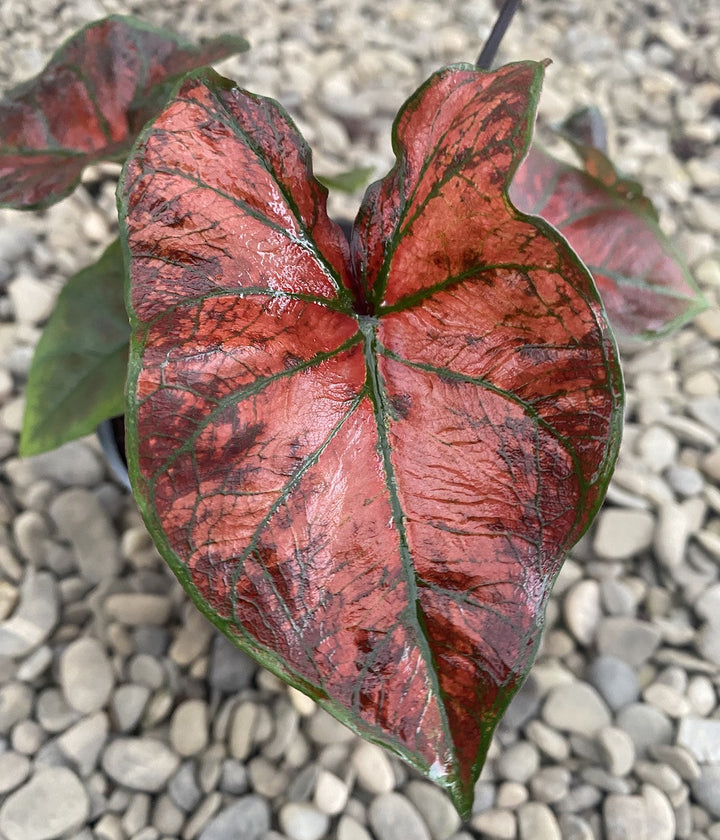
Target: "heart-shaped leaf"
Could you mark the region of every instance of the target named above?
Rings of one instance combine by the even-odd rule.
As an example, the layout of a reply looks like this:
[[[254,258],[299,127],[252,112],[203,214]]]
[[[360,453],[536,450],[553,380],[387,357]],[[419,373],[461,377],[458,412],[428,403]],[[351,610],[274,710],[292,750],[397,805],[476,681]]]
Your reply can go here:
[[[350,245],[325,211],[326,192],[312,176],[309,150],[278,103],[242,91],[211,73],[186,80],[171,105],[141,137],[120,186],[131,279],[130,304],[133,333],[128,389],[128,454],[135,493],[158,546],[200,608],[240,646],[365,736],[388,746],[449,789],[459,809],[466,814],[495,724],[525,675],[536,649],[548,593],[565,553],[587,527],[604,494],[620,438],[621,380],[613,345],[591,277],[552,227],[516,212],[506,197],[507,184],[528,143],[543,66],[529,61],[486,73],[464,64],[441,70],[416,92],[399,113],[393,134],[398,163],[387,177],[367,190]]]
[[[163,106],[168,90],[167,83],[195,68],[247,49],[247,43],[241,38],[222,36],[199,47],[171,33],[153,28],[138,19],[114,15],[89,25],[77,33],[62,46],[39,75],[10,91],[0,103],[0,204],[18,209],[41,208],[57,202],[74,189],[85,166],[102,159],[121,159],[131,146],[144,123]]]
[[[595,116],[593,125],[579,123],[580,117],[567,123],[563,133],[572,144],[584,165],[582,170],[563,163],[534,146],[511,183],[510,196],[514,204],[523,211],[541,216],[560,230],[592,273],[615,332],[625,339],[652,338],[675,329],[707,307],[684,263],[658,225],[657,213],[638,183],[620,176],[603,151],[593,145],[602,135]]]
[[[124,388],[128,359],[129,326],[124,301],[124,267],[120,243],[116,239],[97,262],[79,272],[67,281],[37,345],[27,383],[25,412],[19,450],[22,456],[34,455],[56,448],[66,442],[94,432],[99,423],[124,411]]]

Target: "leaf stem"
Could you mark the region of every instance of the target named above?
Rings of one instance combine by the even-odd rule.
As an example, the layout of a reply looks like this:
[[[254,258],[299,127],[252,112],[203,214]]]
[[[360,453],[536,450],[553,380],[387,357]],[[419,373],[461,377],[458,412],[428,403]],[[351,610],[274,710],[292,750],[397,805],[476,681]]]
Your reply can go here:
[[[478,69],[485,70],[489,70],[496,56],[497,51],[502,40],[510,24],[515,13],[520,5],[521,0],[505,0],[496,20],[492,30],[476,62]]]

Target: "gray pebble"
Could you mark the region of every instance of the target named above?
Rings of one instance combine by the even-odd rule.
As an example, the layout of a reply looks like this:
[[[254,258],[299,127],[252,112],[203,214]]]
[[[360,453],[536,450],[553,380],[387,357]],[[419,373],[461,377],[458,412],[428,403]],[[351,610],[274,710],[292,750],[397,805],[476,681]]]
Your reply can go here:
[[[632,768],[635,761],[635,746],[631,738],[624,730],[610,726],[599,731],[597,738],[606,768],[611,774],[617,777],[622,777],[628,774]]]
[[[0,809],[0,832],[9,840],[48,840],[77,829],[84,823],[89,814],[89,800],[82,783],[72,771],[64,767],[45,767],[37,770],[28,782],[9,795]]]
[[[17,323],[36,326],[44,322],[51,313],[55,303],[56,291],[53,287],[29,274],[19,273],[7,286],[7,293],[13,305],[14,318]]]
[[[589,682],[596,688],[612,710],[616,711],[638,699],[640,692],[639,682],[635,671],[625,660],[612,656],[601,656],[594,660],[587,673]]]
[[[593,641],[597,627],[601,617],[600,587],[596,580],[584,579],[573,585],[566,595],[563,604],[563,613],[567,627],[578,642],[583,645],[588,645]]]
[[[72,441],[54,450],[27,458],[7,461],[6,469],[12,483],[25,488],[38,479],[47,479],[62,487],[93,487],[103,479],[104,469],[99,459],[89,447],[80,441]]]
[[[46,572],[36,572],[33,568],[28,568],[20,590],[20,602],[13,615],[0,623],[0,650],[5,655],[17,658],[24,657],[46,641],[58,621],[59,613],[59,598],[54,576]]]
[[[25,755],[8,749],[7,751],[0,753],[0,796],[8,793],[23,783],[30,773],[31,765],[30,759]]]
[[[496,789],[493,783],[480,778],[475,784],[473,794],[474,795],[472,810],[473,813],[479,813],[492,808],[495,802],[496,794]]]
[[[548,806],[542,803],[529,802],[520,807],[518,815],[519,840],[562,840],[560,828],[553,812]]]
[[[225,753],[223,746],[219,744],[215,744],[206,750],[199,762],[198,775],[198,780],[201,790],[207,794],[214,790],[219,782],[222,771],[222,763]]]
[[[608,560],[623,560],[634,556],[651,547],[655,522],[654,517],[650,512],[638,509],[604,508],[599,515],[593,542],[593,549],[599,557]]]
[[[297,710],[286,696],[282,695],[276,702],[273,710],[274,732],[272,737],[264,744],[262,749],[263,755],[272,760],[278,760],[283,756],[286,750],[297,734],[300,716]]]
[[[649,751],[652,757],[658,761],[662,762],[673,768],[683,780],[688,781],[698,778],[700,774],[700,770],[696,761],[692,754],[684,747],[677,745],[657,745]]]
[[[200,801],[202,794],[196,778],[196,772],[194,762],[186,761],[180,767],[170,780],[168,786],[168,791],[174,803],[180,808],[186,812],[194,810]]]
[[[268,803],[258,796],[250,795],[243,797],[221,811],[206,825],[199,836],[199,840],[263,840],[270,827],[270,809]]]
[[[213,626],[202,613],[197,610],[193,604],[188,602],[183,611],[183,624],[173,641],[168,652],[171,659],[182,667],[189,665],[206,652],[211,639],[215,635]]]
[[[720,666],[720,616],[714,616],[712,620],[704,622],[695,635],[695,646],[703,659],[716,666]]]
[[[521,728],[531,719],[537,715],[541,699],[541,693],[536,671],[531,671],[519,690],[510,703],[501,720],[500,726],[511,731],[515,731]]]
[[[633,616],[637,609],[638,598],[637,593],[621,580],[614,578],[607,578],[602,581],[600,588],[602,604],[605,610],[609,615],[618,616]]]
[[[291,840],[320,840],[325,836],[330,824],[329,816],[308,803],[287,803],[281,807],[278,816],[280,826],[285,835]]]
[[[161,663],[156,657],[144,653],[133,656],[128,665],[128,677],[135,682],[146,686],[152,690],[156,690],[162,687],[166,678],[166,674]]]
[[[528,789],[525,785],[518,782],[510,781],[506,781],[498,785],[495,801],[495,808],[514,810],[520,805],[529,800],[529,793]]]
[[[566,767],[558,766],[548,766],[539,770],[530,781],[530,788],[534,799],[551,805],[561,800],[568,794],[571,777],[571,773]]]
[[[649,748],[659,744],[670,744],[673,734],[673,726],[671,721],[665,714],[651,706],[644,703],[633,703],[623,708],[617,715],[617,726],[624,730],[633,740],[637,755],[642,756],[646,754]]]
[[[219,789],[224,793],[234,796],[246,793],[248,789],[248,785],[247,772],[245,766],[241,762],[230,759],[225,759],[222,763],[221,777],[219,783]]]
[[[395,774],[387,754],[380,746],[366,742],[361,742],[353,752],[352,764],[357,774],[357,783],[364,790],[373,794],[389,793],[395,787]]]
[[[249,700],[239,704],[231,715],[229,728],[228,741],[231,756],[239,760],[245,760],[251,753],[256,732],[255,727],[258,716],[257,706]]]
[[[342,812],[347,802],[349,794],[349,788],[346,782],[330,771],[322,768],[317,775],[313,802],[317,808],[324,813],[333,816]]]
[[[499,757],[497,761],[497,773],[499,778],[517,782],[524,784],[537,772],[540,762],[540,757],[537,748],[532,744],[526,741],[519,741],[506,749]]]
[[[625,616],[613,616],[604,619],[600,625],[597,636],[597,643],[599,654],[606,656],[613,656],[623,660],[632,666],[637,667],[645,662],[654,652],[660,643],[662,638],[660,630],[651,623]]]
[[[178,757],[161,741],[151,738],[133,738],[123,737],[112,741],[104,751],[102,758],[102,769],[116,782],[134,790],[157,792],[162,789],[176,769],[179,763]]]
[[[417,810],[406,798],[395,792],[390,792],[376,796],[371,803],[368,813],[370,825],[378,840],[396,840],[401,837],[405,840],[431,840],[429,831]]]
[[[562,762],[566,760],[570,753],[570,748],[566,737],[557,732],[546,724],[539,720],[533,720],[528,723],[525,729],[525,733],[528,739],[534,743],[540,750],[543,753],[552,760],[558,762]]]
[[[227,639],[218,633],[213,638],[211,650],[208,678],[210,683],[213,687],[229,694],[233,694],[251,685],[257,669],[256,663]]]
[[[363,825],[351,816],[343,815],[338,822],[337,831],[337,840],[374,840]]]
[[[561,815],[559,819],[559,824],[561,829],[563,840],[595,840],[595,835],[590,825],[582,818],[574,814],[565,813]]]
[[[648,821],[648,840],[675,840],[676,834],[676,821],[674,811],[666,795],[651,784],[643,784],[641,790],[642,796],[645,801]]]
[[[59,494],[50,505],[50,512],[60,535],[72,545],[78,568],[83,578],[91,583],[95,583],[115,577],[120,569],[120,558],[117,539],[112,523],[94,494],[84,488],[72,488]]]
[[[603,797],[602,793],[594,786],[589,784],[581,783],[571,789],[567,796],[556,805],[557,811],[567,813],[575,813],[593,810],[601,801]]]
[[[109,730],[109,723],[105,712],[98,712],[81,720],[65,731],[57,740],[57,745],[64,756],[72,762],[81,776],[86,777],[95,769],[98,759],[107,739]]]
[[[720,820],[720,764],[711,764],[700,767],[700,776],[696,779],[690,782],[690,785],[694,799],[701,805],[716,819]]]
[[[683,561],[688,538],[690,533],[689,524],[684,508],[674,501],[665,503],[659,508],[657,524],[653,540],[653,548],[655,555],[659,561],[666,569],[671,570],[677,569]]]
[[[645,801],[642,797],[616,794],[611,794],[606,797],[603,807],[603,820],[606,840],[649,840],[647,806]]]
[[[420,813],[430,831],[432,840],[446,840],[461,828],[461,820],[455,808],[445,793],[435,785],[430,783],[417,781],[410,781],[405,788],[404,792]]]
[[[123,814],[121,821],[122,828],[127,835],[134,835],[145,827],[149,821],[150,809],[150,798],[148,794],[142,793],[136,793],[131,798]]]
[[[36,754],[46,739],[46,735],[38,723],[30,718],[17,723],[12,731],[10,741],[11,747],[16,751],[30,756]]]
[[[678,773],[668,764],[652,762],[645,760],[638,760],[634,767],[634,773],[640,780],[651,784],[663,791],[672,794],[679,790],[683,785],[682,780]]]
[[[16,516],[12,523],[13,535],[19,554],[26,562],[35,567],[45,566],[45,553],[50,534],[49,528],[45,517],[35,510],[25,510]]]
[[[720,562],[720,533],[707,529],[701,529],[695,535],[697,541],[702,548],[712,557],[715,562]]]
[[[702,492],[705,482],[701,473],[696,469],[692,467],[675,464],[668,468],[665,475],[669,485],[678,496],[683,497],[689,497],[696,496]]]
[[[509,810],[498,808],[493,808],[477,814],[472,817],[471,822],[471,826],[475,829],[480,832],[483,837],[493,838],[493,840],[514,840],[517,833],[517,817]]]
[[[689,401],[688,407],[691,415],[697,420],[713,432],[716,436],[720,436],[720,397],[716,396],[704,396]]]
[[[108,616],[126,625],[162,625],[166,623],[169,617],[171,609],[171,601],[167,596],[149,593],[128,592],[109,595],[105,601],[104,607]]]
[[[219,810],[222,804],[222,795],[216,791],[212,791],[201,801],[199,805],[188,819],[182,833],[188,837],[195,837],[208,825],[213,817]]]
[[[333,745],[337,743],[354,741],[355,737],[353,733],[339,721],[322,708],[318,708],[314,715],[309,719],[306,729],[307,733],[314,742],[321,746]]]
[[[113,719],[117,730],[122,733],[130,733],[138,726],[150,698],[151,690],[145,685],[130,683],[126,683],[117,687],[112,697],[110,705]]]
[[[167,628],[145,624],[132,627],[130,630],[132,641],[132,648],[139,654],[145,654],[153,658],[158,659],[163,658],[168,650],[170,639],[170,634]],[[207,620],[201,616],[205,622]]]
[[[322,769],[318,764],[313,763],[306,766],[291,779],[286,793],[286,797],[288,801],[300,802],[309,800],[315,790],[318,779],[321,772],[329,772]]]
[[[34,695],[30,687],[23,683],[12,681],[0,686],[0,735],[7,735],[16,724],[29,716],[33,705]]]
[[[704,719],[693,716],[688,716],[680,721],[677,737],[677,744],[686,748],[698,762],[706,764],[720,764],[720,719]]]
[[[610,713],[604,701],[591,685],[583,682],[575,682],[558,686],[551,691],[543,705],[542,714],[544,720],[548,725],[561,731],[592,736],[601,728],[610,724],[611,720]]]
[[[170,743],[176,753],[182,757],[186,757],[198,754],[207,746],[209,739],[209,720],[207,704],[201,699],[188,699],[179,704],[171,717],[169,736]]]
[[[287,772],[281,769],[275,764],[269,761],[264,756],[255,756],[247,765],[251,787],[257,793],[269,799],[273,799],[286,789],[289,782],[289,778]]]
[[[185,814],[175,804],[167,794],[163,794],[157,799],[152,815],[152,824],[158,831],[165,835],[171,835],[179,836],[185,820]]]
[[[609,793],[624,794],[632,793],[633,785],[628,779],[617,778],[603,768],[598,766],[586,766],[581,769],[579,774],[581,779],[599,789]]]
[[[95,638],[83,637],[72,642],[62,653],[59,666],[59,681],[68,704],[77,711],[86,714],[94,712],[103,707],[110,697],[114,684],[114,674],[104,648]]]
[[[674,462],[678,451],[678,443],[676,438],[668,429],[658,425],[651,425],[642,432],[636,443],[635,449],[640,457],[651,471],[660,472]]]
[[[28,656],[20,662],[17,671],[17,676],[20,680],[31,683],[35,682],[48,668],[52,664],[53,658],[53,650],[49,645],[45,644],[38,648]],[[2,596],[0,591],[0,601]]]
[[[672,718],[680,718],[686,716],[692,710],[688,701],[679,690],[672,686],[664,684],[660,682],[655,682],[646,688],[643,692],[643,699],[649,704],[654,706],[662,711]]]

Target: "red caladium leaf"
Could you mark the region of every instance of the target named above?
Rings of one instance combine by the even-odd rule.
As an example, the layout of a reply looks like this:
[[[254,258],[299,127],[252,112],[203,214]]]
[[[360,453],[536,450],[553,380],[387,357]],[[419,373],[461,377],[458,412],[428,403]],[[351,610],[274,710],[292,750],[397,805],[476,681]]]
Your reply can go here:
[[[222,36],[199,47],[171,33],[155,29],[136,19],[114,15],[89,25],[77,33],[62,46],[39,75],[9,92],[0,104],[0,204],[18,209],[40,208],[55,203],[72,191],[86,165],[102,159],[123,159],[144,123],[163,105],[167,82],[193,69],[247,49],[247,42],[240,38]]]
[[[621,380],[614,348],[591,277],[552,227],[515,211],[506,197],[507,184],[528,143],[544,67],[529,61],[485,73],[465,64],[437,72],[401,109],[393,131],[398,163],[386,178],[368,189],[349,244],[325,212],[326,191],[312,176],[309,150],[278,103],[242,91],[210,72],[185,81],[173,102],[143,135],[125,170],[121,191],[131,282],[129,297],[133,333],[128,392],[129,463],[136,495],[159,548],[202,610],[239,645],[359,732],[397,752],[449,789],[460,811],[468,814],[472,791],[497,720],[523,679],[536,649],[549,588],[568,548],[581,536],[601,501],[619,444]]]
[[[681,258],[658,226],[657,213],[637,182],[621,177],[602,150],[592,145],[593,135],[577,134],[577,124],[570,122],[564,133],[580,157],[584,169],[573,168],[533,146],[512,182],[510,197],[518,209],[541,216],[560,230],[592,273],[615,332],[626,339],[655,337],[678,327],[707,307],[699,290]]]

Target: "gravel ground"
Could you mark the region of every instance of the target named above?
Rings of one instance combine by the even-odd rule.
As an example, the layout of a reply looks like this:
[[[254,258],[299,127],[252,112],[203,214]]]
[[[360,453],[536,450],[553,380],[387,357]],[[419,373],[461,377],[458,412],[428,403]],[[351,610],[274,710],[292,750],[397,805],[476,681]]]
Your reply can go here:
[[[614,154],[626,173],[642,178],[661,211],[662,224],[685,254],[712,307],[671,338],[623,353],[628,389],[627,426],[619,465],[601,516],[563,568],[548,609],[548,627],[536,665],[498,731],[477,789],[474,815],[463,826],[444,795],[378,748],[359,741],[307,699],[255,667],[200,618],[154,551],[131,499],[108,474],[93,439],[26,461],[15,457],[26,375],[35,342],[64,278],[97,256],[115,233],[113,167],[96,167],[73,198],[41,214],[0,213],[0,840],[166,840],[450,840],[591,840],[720,840],[720,113],[720,13],[705,0],[602,0],[576,4],[547,0],[528,4],[505,39],[502,60],[552,57],[541,105],[541,123],[561,118],[574,106],[594,102],[607,114]],[[86,22],[110,12],[134,13],[194,37],[230,30],[248,37],[254,49],[220,68],[254,91],[275,96],[291,110],[315,151],[316,169],[328,175],[354,165],[373,164],[379,177],[391,165],[389,126],[399,104],[429,73],[445,62],[474,59],[495,14],[488,1],[402,2],[217,0],[213,3],[4,0],[0,6],[0,83],[4,88],[38,71],[61,39]],[[353,216],[356,198],[333,200],[333,213]]]

